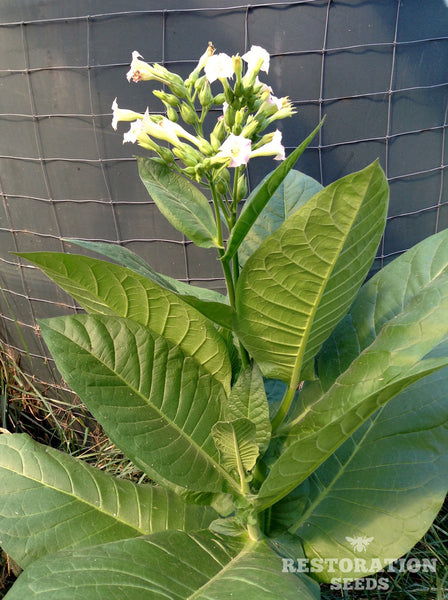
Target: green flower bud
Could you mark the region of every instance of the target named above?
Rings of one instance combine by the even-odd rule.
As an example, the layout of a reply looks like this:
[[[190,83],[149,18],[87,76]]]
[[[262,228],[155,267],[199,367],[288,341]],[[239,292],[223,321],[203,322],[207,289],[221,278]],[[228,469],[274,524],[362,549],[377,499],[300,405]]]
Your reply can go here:
[[[217,94],[213,99],[213,104],[216,105],[222,105],[226,100],[225,94],[223,93],[219,93],[221,94]]]
[[[196,150],[187,144],[182,144],[172,149],[174,155],[182,160],[187,167],[195,167],[198,163],[202,162],[203,156]]]
[[[222,143],[214,133],[212,132],[210,135],[210,143],[212,148],[214,152],[218,152]]]
[[[228,106],[224,114],[224,121],[225,125],[231,129],[233,126],[235,122],[235,110],[230,106]]]
[[[153,93],[156,97],[160,99],[165,105],[166,106],[178,107],[180,103],[178,97],[172,94],[168,94],[160,90],[154,90]]]
[[[180,106],[180,112],[183,120],[187,123],[191,125],[197,123],[198,119],[196,111],[189,105],[183,102]]]
[[[207,107],[211,106],[213,103],[213,96],[211,92],[210,84],[206,81],[200,90],[198,95],[199,99],[200,102],[202,106]]]
[[[248,120],[248,121],[245,126],[242,130],[241,135],[242,135],[247,138],[252,139],[262,128],[259,122],[252,117]]]
[[[215,183],[217,191],[222,195],[226,194],[229,188],[230,182],[230,173],[227,168],[223,168],[220,172],[219,176],[216,179]]]
[[[241,174],[238,179],[236,188],[236,192],[237,200],[238,202],[245,198],[247,193],[247,179],[245,175]]]
[[[174,162],[174,157],[172,152],[167,148],[160,146],[159,145],[159,149],[157,151],[159,155],[167,165]]]
[[[176,110],[171,106],[167,106],[167,116],[170,121],[177,122],[178,120],[178,114]]]
[[[219,142],[219,147],[222,144],[227,134],[224,119],[221,117],[218,121],[212,133],[212,134]]]
[[[205,155],[210,155],[214,154],[214,150],[210,143],[208,142],[204,139],[199,137],[198,140],[198,149]]]

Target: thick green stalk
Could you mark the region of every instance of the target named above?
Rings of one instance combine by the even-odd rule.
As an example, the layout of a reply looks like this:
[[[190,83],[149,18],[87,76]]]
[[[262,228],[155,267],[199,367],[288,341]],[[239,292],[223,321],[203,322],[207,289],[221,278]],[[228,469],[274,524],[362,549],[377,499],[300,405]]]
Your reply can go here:
[[[296,391],[296,387],[288,387],[282,400],[281,405],[279,409],[272,422],[272,433],[275,433],[280,426],[283,422],[289,410]]]

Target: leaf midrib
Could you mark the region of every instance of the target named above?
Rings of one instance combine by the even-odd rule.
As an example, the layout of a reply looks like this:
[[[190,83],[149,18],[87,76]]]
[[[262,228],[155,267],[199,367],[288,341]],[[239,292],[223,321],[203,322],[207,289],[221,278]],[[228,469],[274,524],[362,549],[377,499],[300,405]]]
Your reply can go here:
[[[222,475],[230,484],[235,490],[239,492],[239,487],[237,483],[225,469],[207,453],[189,436],[175,423],[171,420],[157,407],[153,404],[136,388],[128,382],[118,373],[112,369],[102,360],[62,333],[58,331],[57,333],[65,337],[72,343],[82,350],[82,352],[92,357],[106,368],[111,373],[121,381],[128,388],[141,398],[145,404],[151,407],[162,419],[170,427],[180,434],[180,437],[186,439],[196,450],[199,454],[206,458],[207,462],[211,463],[212,467]],[[221,387],[224,393],[224,389],[220,381],[215,378],[215,380]]]

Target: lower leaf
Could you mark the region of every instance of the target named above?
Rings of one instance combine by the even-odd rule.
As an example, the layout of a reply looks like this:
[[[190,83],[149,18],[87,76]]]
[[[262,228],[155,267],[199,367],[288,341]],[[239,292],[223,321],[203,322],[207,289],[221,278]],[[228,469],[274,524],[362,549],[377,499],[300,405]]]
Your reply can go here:
[[[448,443],[448,404],[446,396],[448,369],[443,369],[413,384],[376,413],[311,476],[293,492],[272,508],[271,521],[274,532],[287,528],[302,539],[308,560],[318,559],[323,568],[313,574],[321,581],[329,581],[334,577],[359,578],[376,571],[396,560],[410,550],[423,536],[440,510],[448,490],[448,456],[446,450]],[[323,562],[325,558],[336,559],[333,564]]]
[[[189,529],[201,529],[217,516],[214,511],[206,507],[187,505],[177,495],[161,487],[150,485],[138,485],[126,480],[115,478],[81,461],[61,452],[37,443],[26,434],[0,435],[0,543],[4,550],[23,567],[40,557],[70,548],[86,548],[100,544],[152,533],[166,528]]]
[[[282,559],[269,546],[266,541],[255,542],[242,538],[235,539],[223,538],[210,532],[191,534],[179,531],[165,531],[143,538],[127,540],[95,547],[83,552],[61,553],[36,562],[22,574],[6,596],[5,600],[120,600],[184,599],[189,600],[224,600],[230,598],[250,600],[318,600],[320,596],[318,585],[306,576],[282,572]]]

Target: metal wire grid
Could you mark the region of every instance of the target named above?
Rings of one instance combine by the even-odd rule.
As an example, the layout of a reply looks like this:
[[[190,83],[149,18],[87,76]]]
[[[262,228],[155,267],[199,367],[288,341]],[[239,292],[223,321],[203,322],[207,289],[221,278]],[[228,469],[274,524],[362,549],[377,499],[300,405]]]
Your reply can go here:
[[[398,231],[394,225],[410,219],[414,226],[405,228],[408,245],[446,227],[446,137],[448,108],[447,37],[440,27],[426,35],[406,39],[402,24],[404,7],[402,0],[372,1],[301,0],[293,2],[265,3],[238,6],[129,11],[0,23],[0,34],[14,41],[16,52],[11,64],[0,64],[0,84],[7,96],[10,80],[20,81],[19,92],[10,102],[1,100],[0,124],[8,124],[12,151],[0,151],[0,186],[2,198],[0,217],[0,333],[3,342],[22,354],[27,369],[38,380],[62,389],[36,326],[36,318],[79,310],[73,301],[42,278],[36,270],[7,253],[33,249],[70,250],[64,236],[123,243],[151,260],[157,247],[155,268],[163,271],[167,249],[175,247],[170,274],[189,282],[215,287],[222,286],[214,255],[195,250],[189,241],[156,220],[152,235],[139,235],[143,211],[151,212],[155,206],[138,186],[132,150],[119,147],[120,136],[110,131],[110,101],[125,88],[124,77],[134,45],[132,35],[139,31],[140,50],[148,62],[159,62],[176,71],[188,73],[198,61],[198,42],[203,50],[209,37],[221,51],[246,51],[252,43],[263,45],[271,52],[276,92],[286,95],[292,82],[291,98],[299,114],[283,133],[289,150],[327,113],[336,114],[337,124],[332,131],[330,117],[299,167],[326,184],[345,173],[364,166],[366,157],[379,155],[392,189],[391,215],[377,259],[378,268],[408,246],[388,243],[387,230]],[[397,63],[435,52],[442,55],[437,76],[403,84],[397,75]],[[419,104],[418,95],[427,101],[429,93],[437,98],[437,118],[428,124],[421,106],[409,128],[394,129],[399,101]],[[358,72],[354,85],[338,85],[347,65],[362,65],[365,57],[389,67],[380,85],[372,72],[372,85],[355,84],[358,78],[365,82],[366,73]],[[75,88],[63,91],[55,85],[48,101],[48,81],[63,79],[72,73],[88,93],[78,101]],[[398,171],[395,145],[405,150],[416,143],[421,146],[421,163],[401,161]],[[355,106],[358,101],[364,107],[374,105],[372,124],[367,124],[368,111],[355,111],[357,126],[351,127],[347,113],[338,112],[345,103]],[[291,38],[291,34],[304,18],[317,26],[317,34],[303,46],[303,37]],[[148,87],[132,86],[126,90],[130,109],[147,102]],[[202,28],[202,20],[212,26],[196,40],[187,40],[184,28],[196,20]],[[411,188],[432,190],[420,205],[410,207],[405,203]],[[374,36],[368,32],[368,22],[379,8],[388,21]],[[74,153],[65,131],[74,137],[77,125],[82,132],[90,131],[85,155],[81,136]],[[57,30],[56,50],[52,55],[38,39]],[[145,27],[159,31],[150,56],[145,49]],[[103,29],[124,35],[128,25],[131,32],[124,42],[117,36],[98,44]],[[370,11],[367,20],[351,26],[354,33],[351,40],[349,23],[363,7]],[[122,60],[106,62],[114,47],[127,48]],[[250,171],[252,184],[272,165],[262,161],[259,170]],[[73,44],[79,51],[65,53],[72,61],[64,63],[60,44]],[[334,31],[343,21],[348,43],[341,43]],[[66,176],[74,179],[69,186],[70,196],[60,193]],[[22,130],[31,136],[23,144],[14,143]],[[46,135],[50,137],[59,155],[49,154]],[[271,48],[261,36],[261,31],[270,31]],[[31,179],[31,186],[19,186],[20,177]],[[380,133],[375,123],[379,108],[382,116]],[[94,186],[88,183],[89,174],[95,178]],[[95,207],[93,228],[88,226]],[[287,36],[277,42],[280,30]],[[46,128],[56,121],[53,133]],[[185,36],[177,41],[177,31]]]

